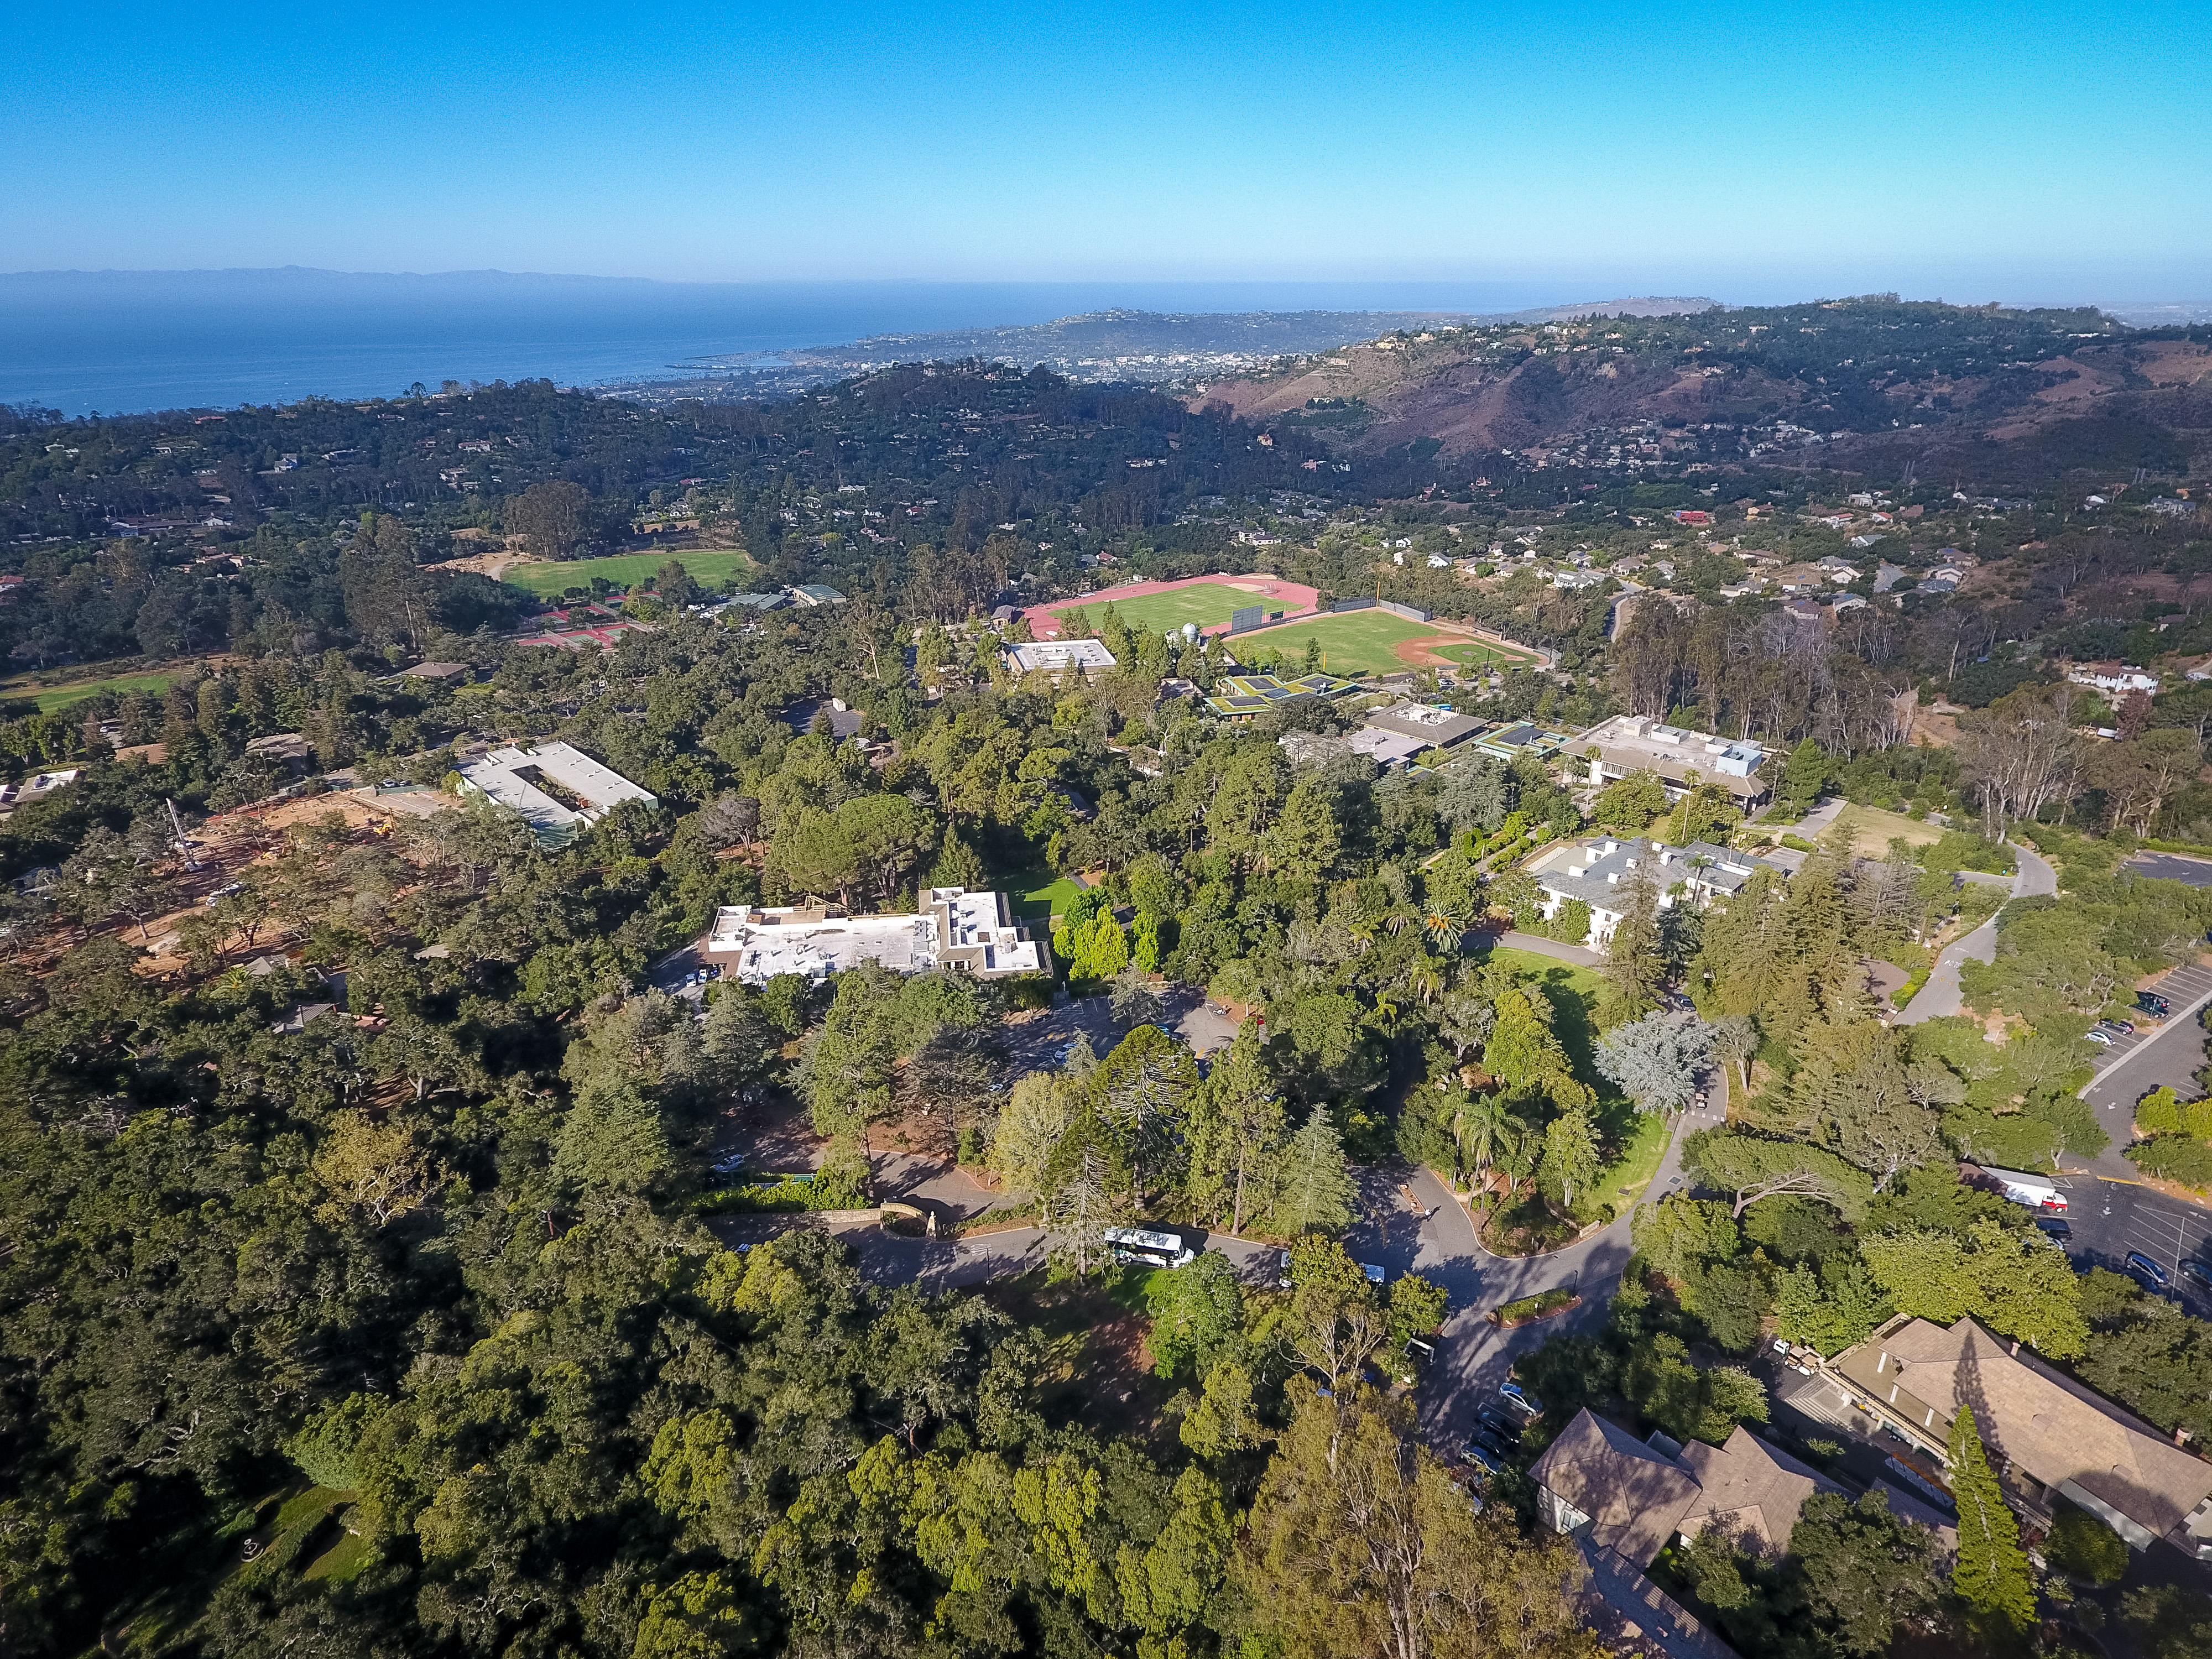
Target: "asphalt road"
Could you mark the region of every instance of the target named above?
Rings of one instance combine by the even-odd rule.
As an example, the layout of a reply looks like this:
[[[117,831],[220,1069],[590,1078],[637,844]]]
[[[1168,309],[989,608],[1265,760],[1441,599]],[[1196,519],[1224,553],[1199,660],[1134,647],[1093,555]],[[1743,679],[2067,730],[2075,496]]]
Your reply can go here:
[[[1963,1002],[1959,976],[1960,964],[1969,958],[1984,963],[1993,960],[1996,934],[1996,915],[1964,937],[1943,949],[1928,981],[1899,1017],[1899,1024],[1909,1024],[1958,1013]],[[2013,844],[2020,867],[2012,884],[2011,897],[2052,894],[2057,890],[2056,873],[2051,866],[2028,848]]]

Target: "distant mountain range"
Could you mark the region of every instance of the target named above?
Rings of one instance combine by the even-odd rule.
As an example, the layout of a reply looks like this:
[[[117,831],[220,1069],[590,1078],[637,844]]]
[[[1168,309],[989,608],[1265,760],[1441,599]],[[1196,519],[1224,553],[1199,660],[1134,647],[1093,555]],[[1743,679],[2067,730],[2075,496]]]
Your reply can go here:
[[[1519,465],[1566,467],[1632,476],[1643,466],[1903,466],[2029,484],[2062,471],[2181,474],[2212,449],[2212,337],[2182,322],[2138,331],[2101,311],[1958,307],[1881,295],[1778,307],[1735,307],[1572,320],[1576,307],[1559,307],[1553,319],[1370,338],[1206,381],[1185,392],[1192,408],[1215,404],[1275,429],[1314,430],[1350,453],[1499,455]]]

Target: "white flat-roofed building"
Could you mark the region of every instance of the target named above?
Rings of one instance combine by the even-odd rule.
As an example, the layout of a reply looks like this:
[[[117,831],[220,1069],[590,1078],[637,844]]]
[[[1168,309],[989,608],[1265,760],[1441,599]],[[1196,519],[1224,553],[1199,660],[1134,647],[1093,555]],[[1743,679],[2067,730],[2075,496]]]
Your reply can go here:
[[[1054,672],[1073,668],[1113,667],[1117,660],[1102,642],[1092,638],[1036,641],[1012,646],[1006,653],[1016,673],[1040,671]]]
[[[473,793],[525,817],[542,842],[555,843],[569,839],[626,801],[657,805],[656,796],[565,743],[550,741],[531,749],[511,747],[495,750],[458,768],[463,793]]]
[[[727,962],[730,976],[757,985],[787,973],[817,980],[872,960],[902,974],[943,969],[989,977],[1052,971],[1051,949],[1013,918],[1006,894],[945,888],[930,890],[928,908],[921,914],[854,916],[836,906],[726,907],[720,910],[705,948],[712,957]]]

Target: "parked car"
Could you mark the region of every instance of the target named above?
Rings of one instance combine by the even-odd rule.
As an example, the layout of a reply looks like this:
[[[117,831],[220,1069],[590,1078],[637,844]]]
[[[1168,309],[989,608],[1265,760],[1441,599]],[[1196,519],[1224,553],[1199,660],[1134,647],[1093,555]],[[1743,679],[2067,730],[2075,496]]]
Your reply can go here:
[[[1385,1284],[1387,1277],[1385,1269],[1376,1264],[1363,1262],[1358,1264],[1362,1273],[1370,1283],[1379,1286]]]
[[[735,1174],[742,1169],[745,1162],[744,1153],[733,1152],[722,1156],[713,1164],[712,1168],[714,1173],[726,1176]]]
[[[2150,992],[2138,992],[2136,1000],[2136,1006],[2155,1018],[2163,1019],[2170,1014],[2170,1003],[2166,998]]]
[[[2185,1281],[2199,1291],[2212,1296],[2212,1264],[2192,1260],[2180,1264],[2180,1275]]]
[[[2111,1032],[2116,1036],[2133,1034],[2135,1028],[2131,1023],[2123,1019],[2107,1019],[2098,1022],[2096,1029]]]
[[[1291,1285],[1291,1253],[1287,1248],[1278,1251],[1277,1262],[1277,1282],[1279,1288],[1289,1289]]]
[[[1515,1443],[1480,1425],[1470,1433],[1468,1443],[1480,1446],[1502,1461],[1510,1462],[1514,1451]]]
[[[1507,1461],[1503,1455],[1478,1440],[1470,1439],[1461,1449],[1464,1460],[1482,1470],[1486,1475],[1493,1475],[1501,1472],[1507,1467]]]
[[[1545,1408],[1540,1400],[1526,1391],[1516,1382],[1509,1380],[1500,1384],[1499,1393],[1510,1407],[1530,1420],[1541,1415]]]
[[[2117,1040],[2112,1033],[2099,1028],[2093,1028],[2085,1034],[2086,1040],[2100,1047],[2112,1047]]]
[[[2033,1224],[2055,1240],[2063,1243],[2070,1241],[2072,1236],[2069,1224],[2064,1218],[2055,1217],[2038,1217]]]
[[[2171,1279],[2166,1272],[2156,1262],[2141,1252],[2132,1251],[2126,1255],[2124,1270],[2136,1278],[2148,1288],[2161,1291],[2171,1289]]]
[[[1517,1444],[1522,1432],[1521,1425],[1497,1407],[1486,1405],[1477,1408],[1476,1418],[1482,1427],[1510,1445]]]

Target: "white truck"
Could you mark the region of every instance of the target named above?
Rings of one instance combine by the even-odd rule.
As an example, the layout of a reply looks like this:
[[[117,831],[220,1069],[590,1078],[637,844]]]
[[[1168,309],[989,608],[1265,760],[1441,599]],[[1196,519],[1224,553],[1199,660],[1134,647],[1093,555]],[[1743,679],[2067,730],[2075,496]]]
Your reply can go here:
[[[2053,1214],[2063,1214],[2068,1208],[2066,1197],[2050,1176],[1979,1165],[1982,1176],[2002,1189],[2003,1197],[2014,1203]]]

